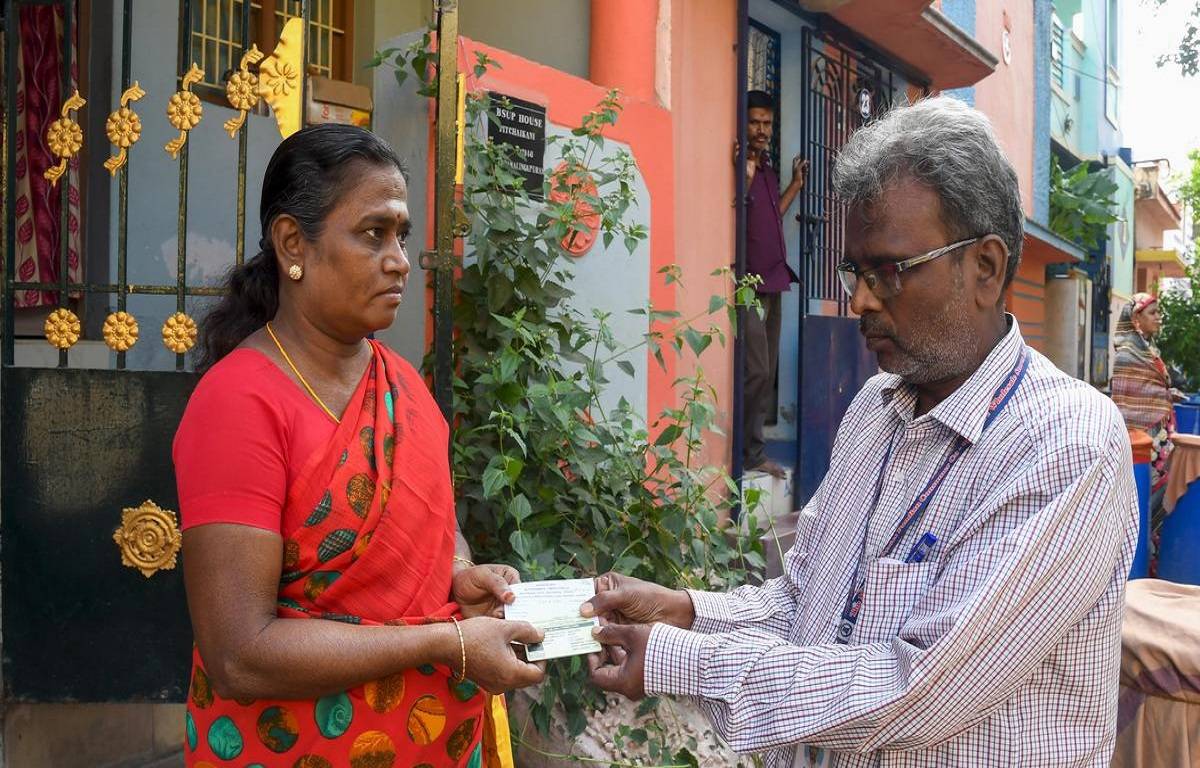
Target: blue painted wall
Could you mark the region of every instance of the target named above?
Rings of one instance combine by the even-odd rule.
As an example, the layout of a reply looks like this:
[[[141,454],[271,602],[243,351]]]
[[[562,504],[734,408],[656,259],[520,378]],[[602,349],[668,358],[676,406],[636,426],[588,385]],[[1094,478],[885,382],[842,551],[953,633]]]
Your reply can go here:
[[[1034,0],[1035,50],[1042,53],[1034,57],[1034,97],[1035,101],[1034,124],[1033,190],[1034,210],[1026,213],[1036,222],[1047,227],[1049,218],[1049,184],[1051,149],[1050,108],[1051,99],[1049,57],[1050,44],[1052,0]]]
[[[972,36],[976,36],[976,0],[943,0],[941,7],[942,13],[951,21]],[[975,103],[975,90],[973,86],[969,86],[946,91],[945,93],[958,99],[973,107]]]

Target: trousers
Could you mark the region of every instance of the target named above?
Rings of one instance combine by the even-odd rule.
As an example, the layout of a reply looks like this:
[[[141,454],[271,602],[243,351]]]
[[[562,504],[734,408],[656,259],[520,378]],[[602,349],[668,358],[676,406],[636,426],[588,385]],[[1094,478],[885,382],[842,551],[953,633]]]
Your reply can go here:
[[[745,326],[743,338],[745,346],[745,363],[743,401],[743,464],[746,469],[752,469],[766,461],[763,431],[768,409],[771,405],[778,364],[781,329],[781,293],[757,294],[765,314],[761,318],[756,310],[748,310],[745,314]]]

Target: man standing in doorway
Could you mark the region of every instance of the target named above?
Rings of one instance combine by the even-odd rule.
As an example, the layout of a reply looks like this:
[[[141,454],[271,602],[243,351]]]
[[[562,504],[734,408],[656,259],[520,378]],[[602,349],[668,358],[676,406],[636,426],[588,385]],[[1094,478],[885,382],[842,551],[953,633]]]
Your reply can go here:
[[[788,264],[782,219],[805,184],[809,163],[798,155],[792,162],[792,180],[781,194],[778,175],[769,163],[769,149],[773,134],[776,109],[773,97],[764,91],[752,90],[747,93],[746,214],[746,264],[748,273],[762,278],[756,290],[764,313],[747,311],[744,332],[746,358],[743,412],[744,441],[743,466],[747,471],[760,470],[781,478],[784,468],[766,457],[763,430],[778,365],[781,324],[781,294],[800,280]]]

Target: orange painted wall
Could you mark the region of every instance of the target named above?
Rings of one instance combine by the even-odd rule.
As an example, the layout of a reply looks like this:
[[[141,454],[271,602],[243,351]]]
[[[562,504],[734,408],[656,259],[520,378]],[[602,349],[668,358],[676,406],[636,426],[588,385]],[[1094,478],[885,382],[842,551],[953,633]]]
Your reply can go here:
[[[1044,351],[1045,333],[1045,270],[1047,263],[1035,255],[1025,254],[1007,294],[1007,308],[1017,318],[1026,341],[1038,351]],[[1030,241],[1026,237],[1026,248]]]
[[[1034,112],[1034,31],[1033,4],[1027,0],[977,0],[975,38],[999,59],[995,71],[975,86],[975,106],[987,114],[995,127],[1000,142],[1017,172],[1020,182],[1022,204],[1027,216],[1033,212]],[[1003,62],[1002,37],[1005,14],[1011,26],[1012,58],[1009,64]]]
[[[675,185],[678,192],[675,214],[676,244],[674,259],[683,269],[684,286],[677,291],[678,309],[689,317],[705,310],[710,296],[725,290],[721,279],[709,276],[713,270],[733,264],[735,256],[734,217],[734,178],[731,154],[736,137],[736,3],[731,0],[671,0],[671,106],[675,152]],[[725,315],[712,318],[726,332],[728,343],[723,349],[713,345],[699,360],[705,375],[716,388],[720,424],[726,436],[713,435],[706,445],[704,463],[729,466],[732,428],[733,376],[733,336]],[[680,374],[687,372],[692,363],[680,365]]]

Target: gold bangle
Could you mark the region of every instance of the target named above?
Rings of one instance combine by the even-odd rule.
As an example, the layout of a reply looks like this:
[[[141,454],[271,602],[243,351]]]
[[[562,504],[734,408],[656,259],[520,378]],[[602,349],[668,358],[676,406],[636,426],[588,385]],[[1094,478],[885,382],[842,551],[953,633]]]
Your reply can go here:
[[[451,562],[458,562],[462,563],[468,567],[475,567],[475,563],[468,559],[460,556],[454,555]]]
[[[466,680],[467,662],[465,646],[465,639],[459,622],[457,618],[451,617],[457,630],[460,641],[461,659],[461,673],[453,681],[460,684]]]

